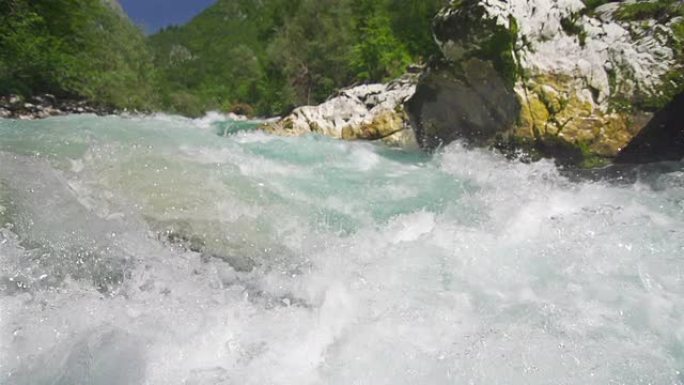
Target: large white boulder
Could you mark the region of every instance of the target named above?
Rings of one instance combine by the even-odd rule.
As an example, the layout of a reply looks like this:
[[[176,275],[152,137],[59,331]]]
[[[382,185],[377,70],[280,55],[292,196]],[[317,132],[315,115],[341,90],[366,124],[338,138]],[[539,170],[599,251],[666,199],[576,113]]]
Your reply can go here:
[[[415,76],[408,75],[387,84],[366,84],[342,90],[318,106],[306,106],[297,108],[289,115],[273,123],[266,124],[263,129],[268,132],[279,135],[292,136],[315,133],[341,139],[382,140],[388,143],[404,146],[412,145],[415,140],[403,107],[404,103],[415,91]]]

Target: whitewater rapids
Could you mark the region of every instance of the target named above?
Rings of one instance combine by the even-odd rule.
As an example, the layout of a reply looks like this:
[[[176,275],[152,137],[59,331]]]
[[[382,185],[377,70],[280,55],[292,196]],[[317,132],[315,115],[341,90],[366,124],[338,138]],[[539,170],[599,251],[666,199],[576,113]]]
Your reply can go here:
[[[190,120],[162,115],[148,118],[73,116],[27,122],[0,120],[0,383],[17,385],[318,384],[370,385],[393,384],[561,384],[576,385],[641,384],[668,385],[684,383],[684,166],[642,176],[630,183],[570,181],[549,162],[522,164],[491,153],[453,145],[434,155],[406,152],[368,143],[341,142],[321,137],[281,138],[250,130],[254,124],[213,119]]]

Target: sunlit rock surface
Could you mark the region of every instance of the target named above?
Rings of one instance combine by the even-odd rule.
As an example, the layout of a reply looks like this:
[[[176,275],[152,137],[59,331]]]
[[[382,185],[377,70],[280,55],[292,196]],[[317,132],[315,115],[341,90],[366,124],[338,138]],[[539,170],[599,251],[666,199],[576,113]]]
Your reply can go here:
[[[310,133],[316,133],[334,138],[350,140],[382,140],[387,143],[404,147],[414,146],[415,140],[404,109],[404,102],[415,92],[415,75],[408,75],[387,84],[373,84],[363,85],[343,90],[321,105],[300,107],[296,109],[288,116],[274,123],[266,124],[263,129],[267,132],[280,135],[291,136],[297,136]]]
[[[488,134],[479,139],[490,142],[513,137],[512,141],[552,142],[561,141],[577,146],[586,153],[611,158],[632,139],[648,120],[643,112],[663,107],[671,94],[672,81],[682,69],[681,35],[675,32],[682,22],[676,1],[656,20],[647,14],[637,18],[624,16],[631,3],[610,3],[591,10],[580,0],[455,0],[436,17],[434,30],[436,38],[446,59],[452,66],[455,77],[466,76],[464,65],[471,57],[491,62],[521,105],[520,114],[515,125],[503,124],[498,127],[500,137]],[[442,129],[430,134],[432,138],[418,140],[424,143],[447,143],[455,138],[468,136],[460,133],[465,126],[441,121]],[[419,136],[429,131],[430,113],[423,113],[415,125]],[[412,99],[414,110],[422,111],[422,104],[435,103],[417,98]],[[439,103],[458,105],[460,100],[447,98]],[[482,97],[476,92],[470,92],[473,98]],[[479,120],[472,118],[469,123],[478,124]]]

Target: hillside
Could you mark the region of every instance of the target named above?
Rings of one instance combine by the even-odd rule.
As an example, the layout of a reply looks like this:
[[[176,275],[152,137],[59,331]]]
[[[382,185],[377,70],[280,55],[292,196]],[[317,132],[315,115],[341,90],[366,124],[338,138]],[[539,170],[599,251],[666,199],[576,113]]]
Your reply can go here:
[[[66,0],[0,0],[0,94],[19,94],[27,96],[39,93],[51,93],[62,98],[86,99],[92,103],[120,108],[152,109],[157,107],[153,83],[154,77],[152,57],[146,45],[144,36],[128,19],[115,1],[87,0],[72,1]]]
[[[299,105],[319,103],[340,88],[355,84],[387,80],[402,74],[410,63],[423,62],[438,51],[431,35],[431,20],[445,0],[219,0],[186,25],[167,28],[146,39],[138,27],[134,26],[124,13],[116,0],[0,0],[0,95],[18,94],[28,96],[44,93],[55,94],[58,98],[85,100],[94,105],[152,111],[160,110],[196,117],[208,110],[231,110],[248,114],[269,115],[282,114]]]
[[[385,80],[403,72],[409,63],[420,61],[438,51],[431,38],[430,23],[443,0],[266,0],[258,2],[243,0],[220,0],[185,26],[167,28],[149,39],[160,74],[161,101],[166,109],[188,115],[197,115],[208,109],[234,109],[266,115],[281,113],[295,106],[320,102],[337,89],[354,83]]]

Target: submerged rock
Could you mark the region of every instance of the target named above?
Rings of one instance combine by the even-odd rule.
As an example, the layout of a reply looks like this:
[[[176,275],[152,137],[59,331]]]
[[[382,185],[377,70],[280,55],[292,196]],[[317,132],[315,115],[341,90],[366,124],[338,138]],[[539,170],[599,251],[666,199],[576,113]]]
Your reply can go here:
[[[626,148],[619,153],[615,161],[617,163],[639,164],[666,161],[679,161],[684,159],[684,93],[677,96],[668,106],[656,114],[648,124],[632,141]]]
[[[410,146],[416,142],[408,121],[408,117],[404,109],[404,103],[415,91],[416,75],[407,75],[387,84],[375,84],[363,85],[343,90],[318,106],[306,106],[295,109],[289,116],[272,123],[268,123],[262,127],[266,132],[286,136],[297,136],[310,133],[316,133],[340,139],[353,140],[382,140],[388,143],[403,146]]]
[[[663,4],[658,14],[632,12],[633,3],[614,3],[591,9],[581,0],[461,0],[452,2],[435,17],[434,34],[446,62],[434,62],[419,82],[416,95],[410,100],[408,110],[420,143],[428,148],[457,139],[480,145],[509,145],[550,150],[543,155],[556,156],[552,149],[573,146],[583,155],[577,158],[581,164],[588,157],[613,158],[638,132],[646,120],[644,116],[671,99],[674,89],[684,86],[681,75],[684,55],[681,51],[683,23],[679,2]],[[480,89],[473,83],[485,84]]]

